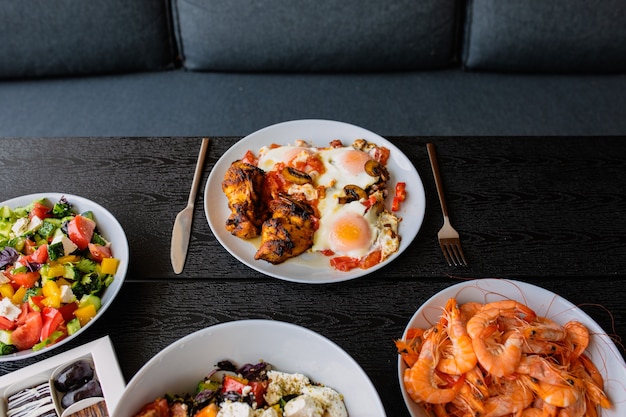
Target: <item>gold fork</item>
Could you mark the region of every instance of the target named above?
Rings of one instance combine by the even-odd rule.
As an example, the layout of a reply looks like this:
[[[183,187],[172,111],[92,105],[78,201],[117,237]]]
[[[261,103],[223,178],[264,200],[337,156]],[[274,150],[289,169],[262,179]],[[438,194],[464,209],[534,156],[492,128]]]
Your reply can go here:
[[[451,226],[448,214],[446,203],[444,198],[443,185],[438,164],[435,146],[431,143],[427,143],[427,149],[439,199],[444,219],[444,223],[438,234],[438,240],[445,258],[449,265],[462,266],[468,266],[462,250],[459,233]]]

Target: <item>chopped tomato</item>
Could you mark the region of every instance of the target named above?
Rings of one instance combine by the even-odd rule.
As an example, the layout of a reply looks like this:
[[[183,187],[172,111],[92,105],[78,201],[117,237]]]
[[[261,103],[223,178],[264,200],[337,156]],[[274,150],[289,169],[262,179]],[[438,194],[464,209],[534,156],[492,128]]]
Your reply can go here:
[[[110,258],[112,255],[111,249],[105,246],[89,243],[88,247],[92,257],[96,262],[101,262],[105,258]]]
[[[252,392],[254,395],[254,399],[257,403],[257,407],[261,407],[265,404],[264,395],[267,389],[267,381],[251,381],[248,385],[252,388]]]
[[[346,272],[358,267],[359,265],[359,258],[353,258],[346,256],[342,256],[340,257],[331,258],[330,262],[331,266],[339,271]]]
[[[34,253],[36,248],[36,242],[28,238],[26,238],[24,244],[24,248],[23,253],[27,255],[30,255]]]
[[[406,199],[406,183],[402,182],[398,182],[396,185],[395,190],[395,195],[392,202],[392,211],[398,211],[400,208],[400,203]]]
[[[225,375],[223,379],[222,391],[223,393],[228,392],[236,392],[241,394],[243,392],[243,388],[249,383],[246,379],[228,375]]]
[[[263,182],[262,199],[267,204],[272,200],[278,197],[279,194],[286,192],[286,181],[278,171],[270,171],[265,174]]]
[[[40,246],[30,255],[30,259],[34,262],[41,264],[45,263],[48,259],[48,257],[47,244],[43,244]]]
[[[14,274],[9,272],[9,279],[16,284],[25,288],[32,288],[39,279],[40,275],[38,271],[31,271],[33,272],[27,271],[29,272],[22,272]]]
[[[160,398],[152,402],[144,405],[139,412],[135,417],[170,417],[169,407],[166,399]]]
[[[320,252],[325,256],[333,256],[335,253],[330,249],[325,249],[321,251]]]
[[[78,308],[78,304],[77,302],[73,302],[71,303],[65,304],[58,308],[59,311],[62,315],[65,322],[68,322],[75,318],[74,313],[74,311]]]
[[[359,267],[362,269],[366,269],[370,268],[375,265],[376,265],[382,261],[382,254],[381,250],[376,250],[363,257],[359,262]]]
[[[20,350],[30,349],[37,343],[40,341],[40,337],[43,325],[41,314],[38,312],[30,311],[24,319],[24,323],[17,326],[11,335],[11,339],[14,345]]]
[[[45,306],[44,307],[43,301],[46,297],[43,295],[39,295],[35,296],[30,296],[29,298],[30,302],[36,306],[35,310],[38,308],[40,311],[43,310]]]
[[[78,246],[80,250],[86,249],[93,235],[96,224],[93,220],[77,214],[68,224],[68,235],[71,241]]]
[[[388,148],[384,147],[380,147],[375,150],[373,157],[375,160],[383,165],[387,165],[388,160],[390,156],[390,151]]]
[[[4,316],[0,316],[0,330],[11,330],[15,328],[17,324],[15,321],[10,320]]]
[[[376,204],[377,200],[375,196],[373,195],[371,195],[368,199],[363,201],[362,204],[369,209],[370,208]]]
[[[258,162],[258,160],[254,154],[251,150],[248,150],[245,155],[242,159],[242,161],[251,165],[257,166]]]
[[[53,332],[57,330],[64,321],[63,315],[61,313],[58,309],[49,307],[45,307],[42,312],[43,322],[40,338],[41,341],[49,337]]]
[[[32,209],[29,214],[29,217],[32,218],[36,216],[40,219],[49,218],[47,217],[52,217],[51,209],[45,205],[39,202],[35,202]]]

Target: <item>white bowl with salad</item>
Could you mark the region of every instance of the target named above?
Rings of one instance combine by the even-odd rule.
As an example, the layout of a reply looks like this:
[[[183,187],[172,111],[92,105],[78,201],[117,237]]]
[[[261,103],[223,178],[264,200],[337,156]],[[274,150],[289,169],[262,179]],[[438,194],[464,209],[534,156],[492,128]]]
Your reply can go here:
[[[283,415],[307,415],[306,407],[324,407],[325,413],[310,415],[342,416],[345,411],[349,416],[372,417],[386,417],[385,411],[377,392],[367,375],[353,358],[332,341],[306,328],[289,323],[269,320],[241,320],[214,325],[195,332],[175,342],[161,351],[141,368],[129,382],[112,415],[118,417],[135,417],[151,407],[165,407],[185,397],[192,397],[200,406],[188,415],[195,416],[213,416],[225,407],[220,415],[273,416],[271,407],[280,407]],[[265,363],[271,369],[266,378],[252,376],[245,372],[224,369],[223,363],[231,363],[238,369],[257,369]],[[264,389],[259,388],[257,383],[266,384]],[[246,408],[253,403],[253,410]],[[213,373],[219,366],[221,371]],[[311,398],[303,398],[303,393]],[[305,414],[297,414],[299,409]]]
[[[122,226],[110,212],[95,202],[79,196],[59,193],[41,193],[27,195],[0,202],[0,362],[24,359],[60,346],[76,337],[103,315],[121,288],[128,268],[129,254],[128,242]]]

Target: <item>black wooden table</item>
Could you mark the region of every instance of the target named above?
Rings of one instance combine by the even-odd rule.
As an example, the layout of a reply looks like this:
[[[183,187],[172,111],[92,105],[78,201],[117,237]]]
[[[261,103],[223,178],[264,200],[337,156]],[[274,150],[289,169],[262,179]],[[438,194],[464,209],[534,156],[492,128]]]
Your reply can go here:
[[[181,276],[173,273],[169,259],[170,235],[174,217],[186,204],[201,138],[164,137],[160,138],[58,138],[0,139],[0,201],[30,193],[59,192],[84,196],[108,208],[123,225],[130,243],[131,261],[125,284],[107,314],[75,341],[35,358],[0,365],[0,376],[106,334],[112,338],[125,379],[129,380],[151,357],[176,340],[192,332],[217,323],[241,319],[260,318],[285,321],[305,326],[335,341],[361,365],[376,386],[389,416],[409,416],[400,393],[397,375],[397,356],[393,343],[417,308],[435,293],[466,278],[508,278],[528,282],[556,292],[582,308],[615,339],[623,355],[626,326],[626,141],[620,138],[393,137],[389,138],[412,160],[425,185],[427,204],[423,227],[407,251],[397,260],[369,276],[336,284],[310,285],[293,283],[267,277],[239,263],[215,239],[205,218],[202,204],[204,185],[214,163],[240,138],[212,137],[197,203],[187,263]],[[435,240],[442,221],[425,145],[428,141],[436,143],[452,221],[461,234],[469,268],[448,267]]]

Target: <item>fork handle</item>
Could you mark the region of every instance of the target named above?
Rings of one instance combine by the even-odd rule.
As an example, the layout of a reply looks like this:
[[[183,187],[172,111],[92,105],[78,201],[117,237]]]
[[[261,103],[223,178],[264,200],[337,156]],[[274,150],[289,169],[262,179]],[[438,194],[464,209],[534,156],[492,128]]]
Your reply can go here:
[[[435,146],[433,143],[427,143],[427,149],[434,178],[439,199],[443,215],[446,219],[448,217],[448,213],[446,203],[444,198],[444,194],[443,185],[440,173],[439,168]]]

